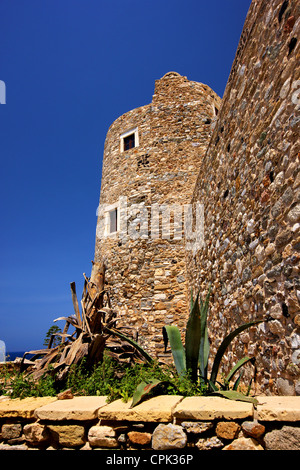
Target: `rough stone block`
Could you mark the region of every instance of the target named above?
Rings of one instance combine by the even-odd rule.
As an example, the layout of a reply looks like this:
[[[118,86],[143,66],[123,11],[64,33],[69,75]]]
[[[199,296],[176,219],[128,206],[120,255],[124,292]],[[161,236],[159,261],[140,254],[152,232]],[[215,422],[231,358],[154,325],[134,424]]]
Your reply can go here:
[[[226,422],[228,421],[222,421],[217,424],[216,429],[216,433],[219,439],[232,440],[236,438],[240,430],[240,425],[237,423],[232,421]]]
[[[85,434],[85,427],[80,425],[75,425],[71,424],[67,425],[56,424],[54,425],[47,425],[53,437],[61,446],[69,448],[77,447],[81,446],[86,443]]]
[[[243,431],[245,435],[255,438],[259,438],[260,437],[264,434],[265,430],[265,426],[261,424],[256,421],[246,421],[242,423],[242,431]]]
[[[85,421],[97,418],[97,413],[99,409],[107,404],[105,396],[85,396],[83,397],[77,397],[67,400],[58,400],[36,409],[35,416],[40,419],[53,421],[72,420]]]
[[[28,446],[26,444],[14,445],[4,444],[0,444],[0,451],[3,450],[10,450],[15,451],[24,450],[28,450]]]
[[[93,426],[89,429],[88,436],[88,440],[91,446],[92,447],[96,447],[115,448],[119,446],[118,442],[116,438],[116,434],[113,428],[109,426],[102,426],[96,425],[98,426]]]
[[[49,430],[48,430],[46,426],[36,422],[35,423],[31,423],[24,426],[23,430],[25,437],[26,441],[36,444],[37,443],[41,443],[47,441],[47,440],[50,436]]]
[[[150,444],[152,436],[151,433],[134,431],[132,431],[128,433],[128,437],[131,444],[141,446],[145,446]]]
[[[164,424],[159,424],[156,428],[153,433],[152,442],[152,449],[156,450],[181,449],[185,447],[187,443],[187,435],[183,430],[181,426],[175,425],[170,423],[166,425]]]
[[[185,431],[185,432],[193,434],[200,434],[205,432],[213,428],[213,423],[211,422],[197,422],[189,421],[185,421],[181,423],[181,425]]]
[[[252,438],[248,438],[242,437],[235,440],[231,443],[224,447],[223,450],[264,450],[264,448]]]
[[[205,438],[201,438],[195,443],[196,447],[200,450],[216,450],[220,449],[225,446],[224,445],[222,441],[216,436],[211,436],[213,437]]]
[[[264,441],[266,450],[300,450],[300,428],[291,426],[283,426],[282,429],[278,429],[267,433],[264,437]]]
[[[6,440],[10,439],[14,439],[20,437],[22,431],[22,427],[21,424],[17,423],[13,423],[15,424],[3,424],[1,430],[2,438]]]

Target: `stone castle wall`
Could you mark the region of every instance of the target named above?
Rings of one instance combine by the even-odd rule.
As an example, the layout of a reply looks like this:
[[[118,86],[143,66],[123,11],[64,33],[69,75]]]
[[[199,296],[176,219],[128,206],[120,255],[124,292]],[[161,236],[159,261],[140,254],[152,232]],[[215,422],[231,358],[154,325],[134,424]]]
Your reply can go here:
[[[299,377],[300,339],[299,335],[300,317],[299,311],[300,297],[299,263],[300,253],[299,223],[300,211],[299,142],[299,42],[300,6],[299,1],[274,0],[270,1],[254,0],[250,7],[236,56],[224,95],[218,121],[207,151],[199,166],[199,173],[192,200],[204,203],[205,223],[205,247],[194,256],[188,255],[187,260],[187,271],[192,286],[206,293],[209,280],[213,285],[211,308],[209,319],[209,330],[213,339],[211,347],[214,352],[226,333],[243,323],[268,316],[273,320],[244,333],[236,340],[234,350],[229,349],[226,357],[227,363],[224,372],[246,353],[257,358],[258,384],[263,393],[295,395],[300,393]]]
[[[129,112],[117,119],[109,129],[105,145],[100,206],[112,207],[123,195],[131,208],[135,202],[138,213],[127,213],[126,224],[131,227],[131,238],[123,238],[121,226],[117,236],[103,236],[108,224],[101,212],[98,219],[95,261],[104,259],[107,267],[107,281],[113,301],[125,323],[137,327],[140,342],[158,356],[162,353],[162,325],[176,323],[184,332],[188,311],[189,289],[205,294],[211,281],[212,291],[209,324],[212,358],[225,334],[245,322],[268,317],[272,320],[247,331],[236,339],[233,349],[228,348],[225,359],[224,373],[241,357],[247,354],[256,356],[257,385],[263,394],[299,394],[300,312],[299,249],[299,196],[299,42],[300,6],[298,0],[252,0],[220,109],[220,100],[210,88],[172,72],[156,82],[152,103]],[[185,204],[198,202],[204,205],[204,247],[195,252],[187,250],[184,239],[149,237],[149,224],[134,241],[132,234],[144,218],[136,217],[154,204]],[[120,136],[125,132],[138,127],[139,146],[125,152],[120,152]],[[244,380],[253,372],[250,365]]]
[[[96,263],[104,259],[106,267],[105,277],[113,304],[119,313],[120,323],[137,329],[140,343],[155,355],[163,354],[162,328],[165,324],[175,322],[183,328],[188,312],[185,261],[185,242],[182,229],[170,211],[170,234],[165,232],[166,225],[161,222],[160,229],[153,223],[155,211],[164,203],[169,209],[174,203],[181,209],[190,202],[197,175],[197,167],[207,147],[211,134],[211,128],[220,104],[220,98],[206,85],[190,81],[174,72],[169,72],[161,79],[156,81],[152,103],[124,114],[111,125],[107,134],[104,151],[101,193],[98,218],[95,257]],[[117,206],[120,223],[118,233],[108,234],[108,211]],[[137,145],[125,152],[122,147],[122,135],[134,130]]]

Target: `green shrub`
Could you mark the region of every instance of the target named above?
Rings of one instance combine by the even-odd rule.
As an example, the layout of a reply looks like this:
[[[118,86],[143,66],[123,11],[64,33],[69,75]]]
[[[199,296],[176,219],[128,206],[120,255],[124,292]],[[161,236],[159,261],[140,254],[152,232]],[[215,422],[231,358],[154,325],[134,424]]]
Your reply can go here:
[[[178,377],[173,366],[160,366],[157,361],[138,363],[131,365],[121,364],[105,353],[102,362],[96,365],[91,372],[85,368],[85,361],[82,361],[81,365],[75,365],[70,368],[66,384],[66,388],[71,388],[74,394],[81,395],[90,395],[107,396],[109,401],[120,399],[127,401],[132,397],[136,388],[141,381],[147,382],[155,379],[160,382],[160,387],[155,391],[170,394],[179,394],[187,396],[192,395],[199,394],[199,389],[192,382],[188,376],[184,376]]]
[[[54,396],[61,391],[66,389],[71,388],[73,394],[78,396],[107,396],[109,402],[117,399],[121,399],[127,401],[132,398],[137,387],[142,382],[148,383],[155,379],[159,383],[155,390],[155,394],[162,394],[190,396],[202,394],[201,388],[193,383],[188,374],[178,375],[174,366],[162,366],[157,361],[137,363],[133,365],[121,364],[105,352],[102,361],[89,370],[86,366],[85,360],[78,364],[71,366],[66,379],[63,383],[56,381],[54,374],[45,374],[39,381],[34,381],[30,376],[26,377],[24,373],[2,371],[0,378],[0,394],[6,394],[13,398],[23,398],[33,396]]]
[[[2,372],[0,379],[0,394],[7,395],[12,398],[40,397],[43,396],[55,396],[57,393],[54,380],[50,375],[43,377],[40,380],[36,381],[29,377],[26,377],[24,373],[19,373],[16,371],[10,371],[6,370],[5,374]]]

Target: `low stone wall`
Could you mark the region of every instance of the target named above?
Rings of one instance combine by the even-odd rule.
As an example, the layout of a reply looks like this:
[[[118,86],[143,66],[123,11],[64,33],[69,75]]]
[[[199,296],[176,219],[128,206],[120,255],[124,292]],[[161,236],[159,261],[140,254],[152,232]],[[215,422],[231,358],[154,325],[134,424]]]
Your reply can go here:
[[[162,396],[151,398],[132,408],[129,403],[118,400],[108,404],[106,397],[91,396],[60,400],[54,397],[15,399],[0,398],[0,450],[95,450],[99,449],[129,451],[151,450],[157,454],[161,451],[175,452],[186,456],[202,450],[300,450],[300,397],[289,397],[262,396],[258,397],[258,405],[253,406],[251,403],[229,400],[219,397],[200,397]],[[121,453],[116,453],[114,458],[120,458]]]

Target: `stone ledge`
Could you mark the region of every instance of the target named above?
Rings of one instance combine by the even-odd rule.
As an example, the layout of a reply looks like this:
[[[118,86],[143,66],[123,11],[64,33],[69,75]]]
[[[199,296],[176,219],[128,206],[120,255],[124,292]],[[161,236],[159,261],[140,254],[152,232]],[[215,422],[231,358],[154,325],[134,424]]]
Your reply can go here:
[[[230,400],[219,397],[195,397],[169,396],[165,395],[148,399],[131,409],[131,400],[126,403],[121,400],[117,400],[107,405],[107,396],[90,396],[76,397],[66,400],[59,400],[55,397],[30,397],[23,399],[6,399],[0,400],[0,418],[7,418],[38,419],[52,421],[62,421],[66,420],[81,421],[100,419],[112,421],[161,422],[172,422],[174,418],[178,420],[190,420],[241,419],[254,417],[260,421],[300,422],[300,396],[257,396],[258,401],[257,410],[250,403]]]
[[[42,420],[58,421],[69,420],[74,420],[81,421],[97,419],[97,414],[99,409],[107,404],[107,396],[83,396],[81,397],[75,397],[71,399],[59,400],[54,401],[36,409],[34,416]]]
[[[226,419],[243,419],[248,417],[252,417],[254,412],[252,404],[247,402],[235,401],[220,397],[189,397],[183,399],[178,405],[174,411],[174,417],[182,420],[203,420]]]
[[[143,402],[131,409],[130,407],[131,401],[126,403],[121,400],[115,401],[98,410],[98,418],[111,421],[127,421],[150,422],[172,422],[174,409],[183,398],[184,397],[171,395],[169,396],[160,396],[154,397]]]
[[[258,396],[257,398],[259,403],[257,406],[257,419],[261,421],[289,421],[291,422],[300,421],[300,396]]]
[[[51,403],[57,400],[55,397],[30,397],[23,399],[11,399],[0,401],[0,418],[11,418],[15,417],[22,418],[34,418],[34,413],[36,409],[40,407]]]

